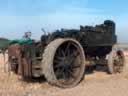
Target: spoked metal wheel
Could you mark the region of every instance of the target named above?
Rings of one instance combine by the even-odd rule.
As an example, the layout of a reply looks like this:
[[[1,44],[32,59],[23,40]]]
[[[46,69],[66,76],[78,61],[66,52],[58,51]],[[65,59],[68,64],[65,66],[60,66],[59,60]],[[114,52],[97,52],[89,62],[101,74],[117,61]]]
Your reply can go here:
[[[43,71],[46,78],[50,83],[58,86],[63,88],[72,87],[78,84],[82,78],[84,73],[85,65],[85,59],[84,52],[81,46],[76,40],[70,39],[56,39],[48,45],[43,56],[44,57],[42,63]],[[48,60],[45,60],[46,59]]]
[[[125,57],[123,51],[119,50],[112,50],[112,51],[109,56],[108,61],[108,63],[109,73],[113,74],[111,73],[121,73],[125,71]]]

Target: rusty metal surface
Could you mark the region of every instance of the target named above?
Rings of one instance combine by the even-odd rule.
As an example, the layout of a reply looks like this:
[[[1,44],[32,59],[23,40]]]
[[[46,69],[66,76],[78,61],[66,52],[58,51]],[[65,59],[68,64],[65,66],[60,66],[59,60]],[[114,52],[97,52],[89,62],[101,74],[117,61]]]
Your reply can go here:
[[[31,78],[32,74],[31,73],[31,65],[30,58],[24,54],[24,50],[25,46],[24,45],[14,44],[15,45],[10,45],[8,48],[9,63],[12,71],[21,76],[23,80],[27,80]]]
[[[10,64],[11,69],[14,72],[19,74],[21,74],[20,66],[17,65],[20,65],[21,64],[21,61],[20,62],[21,58],[20,57],[21,57],[21,50],[20,50],[20,45],[18,44],[11,45],[8,47],[8,57],[9,59],[8,60],[9,60],[9,64]],[[16,67],[17,66],[17,67]]]

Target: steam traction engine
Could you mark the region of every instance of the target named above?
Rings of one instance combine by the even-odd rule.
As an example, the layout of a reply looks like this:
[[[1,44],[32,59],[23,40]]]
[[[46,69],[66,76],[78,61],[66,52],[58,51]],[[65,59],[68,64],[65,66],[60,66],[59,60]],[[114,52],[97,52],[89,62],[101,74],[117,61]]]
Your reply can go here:
[[[64,29],[58,30],[50,34],[45,34],[41,36],[41,40],[38,42],[33,42],[35,41],[28,42],[28,40],[25,40],[25,42],[19,43],[18,40],[15,44],[11,44],[8,49],[9,55],[9,61],[11,66],[11,70],[22,77],[24,80],[33,78],[38,77],[44,76],[49,83],[63,88],[72,87],[78,84],[81,80],[84,74],[86,66],[88,65],[95,64],[106,64],[108,67],[108,72],[112,74],[113,73],[120,73],[124,71],[125,62],[124,61],[124,55],[122,51],[116,48],[115,44],[117,43],[117,38],[115,34],[115,24],[113,21],[107,20],[102,24],[100,25],[96,25],[95,27],[91,26],[80,26],[80,29],[72,29],[68,30]]]

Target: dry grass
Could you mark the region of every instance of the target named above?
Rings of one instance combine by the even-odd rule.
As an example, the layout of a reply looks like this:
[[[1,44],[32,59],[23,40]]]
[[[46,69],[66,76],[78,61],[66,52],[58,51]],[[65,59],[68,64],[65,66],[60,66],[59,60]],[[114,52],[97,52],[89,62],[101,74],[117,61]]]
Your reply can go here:
[[[42,83],[37,82],[33,83],[29,83],[23,82],[18,80],[16,75],[12,73],[10,74],[7,73],[9,72],[4,72],[3,68],[4,66],[3,57],[0,53],[0,74],[1,72],[0,81],[0,96],[127,96],[128,94],[128,90],[127,92],[128,86],[128,75],[119,74],[115,75],[108,75],[107,73],[103,72],[95,72],[92,74],[86,75],[84,79],[79,85],[74,88],[68,89],[61,89],[50,85],[46,82]],[[5,57],[7,58],[7,56]],[[7,61],[7,59],[5,60]],[[128,62],[128,59],[127,60]]]

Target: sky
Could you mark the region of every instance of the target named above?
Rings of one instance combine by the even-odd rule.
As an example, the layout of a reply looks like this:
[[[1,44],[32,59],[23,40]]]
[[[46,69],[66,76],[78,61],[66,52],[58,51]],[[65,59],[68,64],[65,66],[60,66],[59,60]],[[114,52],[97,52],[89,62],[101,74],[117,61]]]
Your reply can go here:
[[[128,22],[128,10],[128,0],[0,0],[0,37],[6,37],[4,38],[14,39],[21,38],[26,31],[30,31],[33,33],[32,38],[39,40],[41,36],[43,33],[41,30],[41,28],[45,29],[48,32],[52,32],[57,29],[64,28],[79,28],[80,25],[91,25],[100,24],[104,22],[104,20],[108,19],[113,20],[116,24],[116,33],[118,37],[118,42],[124,43],[128,42]]]

